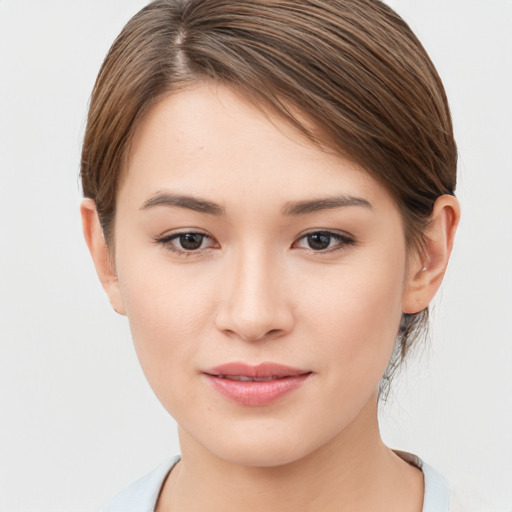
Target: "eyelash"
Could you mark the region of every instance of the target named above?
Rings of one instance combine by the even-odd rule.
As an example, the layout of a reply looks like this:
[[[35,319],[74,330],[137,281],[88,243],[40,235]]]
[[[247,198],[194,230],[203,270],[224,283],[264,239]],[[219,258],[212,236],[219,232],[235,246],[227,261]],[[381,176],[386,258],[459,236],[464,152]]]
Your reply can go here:
[[[163,246],[170,251],[186,257],[194,256],[199,254],[203,251],[207,251],[219,247],[219,243],[207,234],[199,231],[185,231],[154,238],[155,243]],[[347,234],[324,230],[317,230],[308,232],[300,236],[291,246],[296,247],[302,240],[306,240],[310,237],[315,236],[323,236],[329,238],[329,246],[333,238],[337,243],[332,247],[328,247],[324,249],[315,250],[310,247],[304,249],[316,254],[324,254],[343,250],[350,246],[356,246],[356,239]],[[205,240],[210,240],[218,246],[193,249],[188,250],[183,248],[176,247],[172,242],[186,236],[201,236],[201,246]]]
[[[306,240],[310,237],[315,236],[324,236],[329,238],[329,246],[333,238],[337,243],[333,247],[329,247],[325,249],[315,250],[310,247],[305,249],[318,254],[324,254],[343,250],[350,246],[356,245],[356,240],[348,234],[336,232],[325,230],[317,230],[315,231],[311,231],[300,236],[296,242],[294,242],[293,246],[297,245],[301,240]]]
[[[178,240],[182,237],[189,236],[202,236],[201,244],[202,246],[203,241],[207,239],[214,241],[214,239],[205,233],[198,231],[185,231],[162,236],[155,238],[154,242],[163,246],[170,251],[186,257],[194,256],[200,253],[200,251],[208,250],[215,247],[200,248],[192,250],[187,250],[183,248],[180,249],[173,244],[174,240]]]

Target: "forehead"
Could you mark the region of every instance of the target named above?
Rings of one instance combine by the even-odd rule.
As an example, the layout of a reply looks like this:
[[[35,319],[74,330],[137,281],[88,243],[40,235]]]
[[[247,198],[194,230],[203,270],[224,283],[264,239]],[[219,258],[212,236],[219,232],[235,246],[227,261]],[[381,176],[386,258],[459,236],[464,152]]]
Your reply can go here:
[[[152,194],[159,190],[168,188],[181,193],[194,193],[206,196],[214,194],[219,202],[243,198],[270,201],[302,200],[305,196],[324,196],[329,193],[364,195],[370,199],[377,194],[379,198],[389,199],[388,193],[368,173],[351,161],[315,146],[308,139],[289,124],[269,115],[232,89],[217,83],[205,82],[168,96],[155,105],[140,122],[134,134],[121,190],[136,190],[141,194]]]

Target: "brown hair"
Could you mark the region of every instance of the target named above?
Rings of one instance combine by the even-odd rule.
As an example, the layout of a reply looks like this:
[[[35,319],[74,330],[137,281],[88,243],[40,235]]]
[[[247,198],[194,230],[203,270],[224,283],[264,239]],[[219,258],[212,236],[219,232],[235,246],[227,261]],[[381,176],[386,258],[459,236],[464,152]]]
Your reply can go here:
[[[424,48],[405,22],[391,9],[379,0],[157,0],[144,8],[129,21],[113,44],[105,59],[93,90],[82,153],[81,174],[84,195],[95,200],[106,241],[112,243],[117,188],[129,150],[130,141],[139,120],[162,97],[203,79],[217,80],[236,88],[262,108],[285,119],[318,146],[330,149],[355,161],[389,190],[401,211],[408,245],[419,249],[435,200],[441,195],[455,193],[457,153],[446,96],[440,79]],[[426,310],[415,315],[404,315],[395,352],[383,382],[389,378],[405,355],[417,332],[427,324]]]

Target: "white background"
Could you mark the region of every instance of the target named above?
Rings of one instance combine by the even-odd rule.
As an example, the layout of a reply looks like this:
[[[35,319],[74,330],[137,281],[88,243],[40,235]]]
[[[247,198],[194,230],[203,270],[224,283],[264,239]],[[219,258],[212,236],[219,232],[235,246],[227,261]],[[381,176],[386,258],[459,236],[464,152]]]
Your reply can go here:
[[[145,2],[138,0],[0,0],[0,511],[60,512],[97,510],[106,498],[178,450],[175,426],[151,392],[136,361],[126,320],[113,313],[98,283],[82,238],[78,210],[81,195],[78,182],[79,156],[88,99],[102,59],[121,27]],[[452,263],[436,305],[430,346],[409,364],[382,414],[382,432],[389,445],[415,452],[451,479],[476,491],[495,510],[512,511],[512,197],[512,0],[395,0],[390,2],[409,22],[430,53],[444,81],[451,104],[460,154],[458,195],[462,203],[463,217]]]

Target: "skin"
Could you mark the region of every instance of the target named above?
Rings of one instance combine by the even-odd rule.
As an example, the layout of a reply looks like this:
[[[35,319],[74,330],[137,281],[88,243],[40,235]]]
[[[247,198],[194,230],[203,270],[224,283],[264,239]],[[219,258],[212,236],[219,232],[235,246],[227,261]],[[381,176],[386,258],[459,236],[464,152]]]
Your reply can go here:
[[[118,193],[113,248],[105,244],[92,199],[82,204],[83,230],[101,280],[115,310],[128,316],[138,357],[149,382],[161,402],[178,423],[182,458],[166,481],[158,503],[158,511],[230,510],[387,511],[421,512],[423,488],[422,473],[396,456],[381,440],[377,420],[377,387],[392,352],[402,312],[413,313],[424,309],[437,291],[448,262],[460,210],[454,197],[444,195],[436,202],[423,254],[407,250],[401,216],[388,191],[354,163],[313,147],[277,119],[270,119],[234,91],[220,84],[202,83],[160,101],[138,125]],[[200,372],[233,360],[254,365],[268,360],[313,372],[300,388],[271,404],[259,407],[242,406],[217,393]],[[174,204],[157,204],[163,194],[205,200],[218,206],[221,214],[200,212]],[[297,202],[338,198],[358,198],[350,204],[307,212],[289,212]],[[186,251],[175,233],[201,233],[199,248]],[[306,235],[320,231],[332,233],[325,249],[318,249]]]

